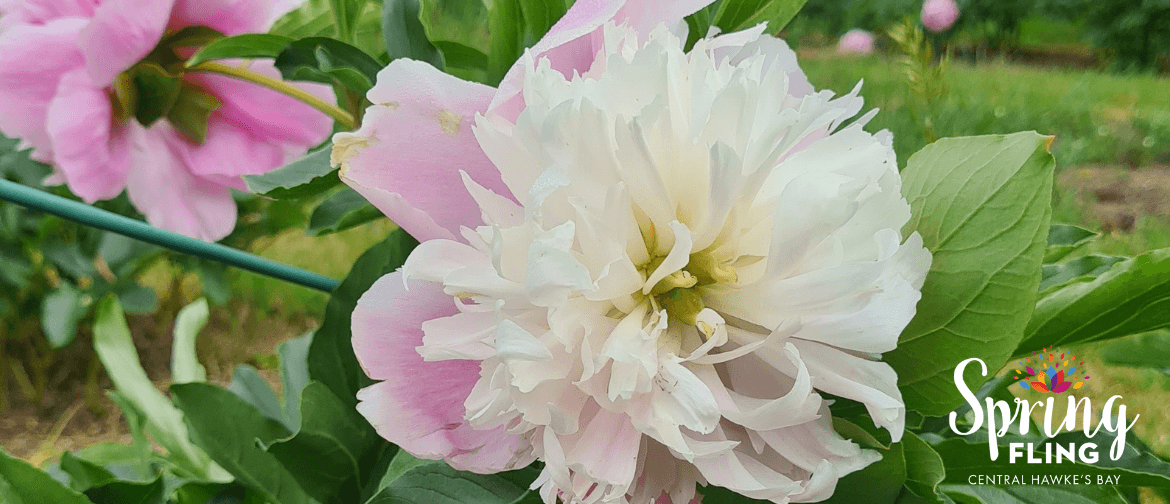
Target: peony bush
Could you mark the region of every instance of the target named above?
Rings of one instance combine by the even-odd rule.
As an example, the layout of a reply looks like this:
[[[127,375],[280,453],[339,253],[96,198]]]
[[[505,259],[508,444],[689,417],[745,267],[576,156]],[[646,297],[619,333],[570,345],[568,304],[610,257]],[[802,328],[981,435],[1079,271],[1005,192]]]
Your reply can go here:
[[[218,240],[235,226],[234,189],[281,201],[317,203],[309,232],[340,229],[384,215],[400,227],[361,256],[331,296],[319,329],[280,346],[281,394],[244,366],[227,388],[209,383],[194,348],[209,309],[202,300],[178,312],[169,394],[158,392],[140,367],[119,299],[105,296],[96,305],[92,340],[132,431],[135,446],[97,445],[37,468],[0,451],[0,495],[13,502],[116,503],[131,502],[679,504],[706,503],[1137,502],[1136,488],[1170,486],[1170,463],[1119,436],[1122,458],[1072,461],[1070,472],[1103,478],[1109,485],[1019,487],[1011,478],[975,484],[977,474],[1024,474],[1029,468],[986,457],[1011,443],[1065,441],[1080,433],[1044,433],[1021,416],[1014,431],[983,433],[981,402],[1013,398],[1004,366],[1039,351],[1161,328],[1170,257],[1164,250],[1091,268],[1065,257],[1095,233],[1052,222],[1053,138],[1035,132],[938,140],[907,160],[896,159],[889,131],[871,131],[861,84],[844,97],[816,90],[779,34],[803,1],[497,0],[489,5],[384,0],[379,10],[364,2],[39,2],[2,5],[0,89],[1,129],[23,141],[79,199],[95,202],[123,192],[151,223],[203,239]],[[926,2],[923,23],[944,31],[957,17]],[[370,11],[378,14],[386,51],[366,49]],[[873,39],[858,32],[841,50],[871,52]],[[262,33],[278,19],[287,32]]]

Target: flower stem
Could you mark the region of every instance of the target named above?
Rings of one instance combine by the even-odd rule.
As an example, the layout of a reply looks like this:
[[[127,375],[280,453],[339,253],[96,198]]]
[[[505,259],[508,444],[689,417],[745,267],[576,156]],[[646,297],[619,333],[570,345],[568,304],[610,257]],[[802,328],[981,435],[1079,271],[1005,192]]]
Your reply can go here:
[[[245,68],[214,62],[204,62],[188,68],[188,72],[212,73],[228,76],[263,86],[298,100],[328,115],[349,130],[356,129],[356,124],[353,115],[301,89],[286,82],[251,71]]]

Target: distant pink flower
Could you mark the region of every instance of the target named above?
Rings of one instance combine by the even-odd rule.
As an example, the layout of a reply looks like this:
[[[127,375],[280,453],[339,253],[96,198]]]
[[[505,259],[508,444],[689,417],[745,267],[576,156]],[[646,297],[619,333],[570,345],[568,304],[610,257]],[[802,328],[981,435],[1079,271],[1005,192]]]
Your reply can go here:
[[[0,0],[0,124],[0,130],[32,148],[32,158],[52,165],[56,171],[49,181],[66,183],[72,191],[87,202],[110,199],[127,189],[131,201],[155,226],[210,241],[221,239],[233,230],[238,213],[230,189],[244,189],[241,175],[267,172],[324,140],[330,132],[332,120],[309,106],[271,90],[223,76],[204,74],[187,74],[182,84],[208,93],[223,103],[211,114],[205,143],[199,144],[182,134],[163,117],[147,128],[131,117],[119,120],[111,94],[116,79],[154,49],[164,35],[190,26],[206,26],[228,35],[267,31],[276,18],[297,5],[279,0]],[[270,62],[250,62],[250,70],[279,78]],[[332,95],[326,86],[306,85],[302,87],[324,98]]]
[[[699,483],[720,486],[748,497],[778,503],[822,501],[832,495],[839,479],[881,458],[833,431],[830,396],[863,403],[876,425],[900,440],[906,413],[893,368],[880,360],[912,317],[931,258],[919,235],[900,232],[912,214],[902,194],[891,135],[863,130],[871,114],[841,126],[863,108],[858,89],[842,97],[812,88],[791,49],[762,26],[701,39],[685,53],[682,19],[712,0],[578,0],[565,16],[511,68],[498,89],[462,80],[419,61],[397,59],[379,74],[360,130],[334,135],[333,159],[343,180],[421,242],[398,271],[380,278],[360,299],[352,315],[353,351],[374,384],[358,392],[358,411],[386,438],[419,458],[443,460],[458,469],[490,474],[526,466],[537,458],[546,464],[535,482],[545,504],[681,504],[693,501]]]
[[[929,30],[936,33],[945,31],[952,27],[960,14],[959,8],[954,0],[926,0],[922,6],[921,19],[924,26]]]
[[[872,33],[859,29],[853,29],[843,35],[839,41],[837,48],[838,53],[845,54],[854,54],[867,55],[873,53],[875,46],[875,39]]]

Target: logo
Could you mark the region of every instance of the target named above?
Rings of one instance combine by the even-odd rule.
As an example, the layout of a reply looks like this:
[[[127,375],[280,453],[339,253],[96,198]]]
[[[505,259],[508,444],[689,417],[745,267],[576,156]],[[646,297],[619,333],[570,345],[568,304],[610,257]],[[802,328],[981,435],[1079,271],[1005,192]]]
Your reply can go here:
[[[1033,356],[1018,362],[1013,379],[1019,380],[1018,384],[1023,389],[1032,390],[1043,393],[1060,394],[1072,390],[1080,389],[1090,377],[1086,375],[1079,377],[1075,376],[1079,370],[1084,375],[1084,362],[1078,362],[1075,356],[1066,352],[1060,352],[1058,357],[1057,351],[1050,347],[1037,352],[1033,351]]]

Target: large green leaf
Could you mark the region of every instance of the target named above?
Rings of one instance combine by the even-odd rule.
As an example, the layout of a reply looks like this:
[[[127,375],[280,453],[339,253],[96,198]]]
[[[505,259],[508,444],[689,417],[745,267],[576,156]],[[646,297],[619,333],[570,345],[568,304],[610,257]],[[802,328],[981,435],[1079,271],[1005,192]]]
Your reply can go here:
[[[382,66],[379,62],[358,48],[335,39],[323,37],[309,37],[294,41],[284,48],[275,60],[275,65],[286,80],[311,81],[339,85],[352,92],[362,96],[372,87]]]
[[[255,368],[243,363],[234,370],[232,381],[227,389],[255,408],[267,417],[283,423],[291,429],[296,427],[288,423],[279,400],[274,390],[259,374]]]
[[[0,502],[7,504],[93,504],[90,500],[53,479],[50,475],[15,457],[0,448]]]
[[[945,502],[938,489],[939,485],[945,481],[946,470],[943,460],[933,448],[914,433],[906,432],[902,441],[907,474],[905,486],[909,491],[928,502],[939,503]]]
[[[901,493],[908,474],[902,443],[895,443],[887,450],[878,450],[882,455],[882,459],[859,471],[847,475],[839,480],[833,496],[824,502],[828,504],[852,504],[864,502],[868,504],[893,504]]]
[[[488,9],[483,0],[420,0],[420,10],[419,17],[428,39],[442,54],[445,71],[460,78],[481,82],[488,82],[488,55],[491,51]]]
[[[524,37],[522,41],[524,47],[530,47],[540,40],[565,13],[572,4],[572,0],[519,0],[519,5],[523,15],[524,27]]]
[[[488,54],[488,75],[490,84],[498,84],[512,65],[520,56],[524,49],[524,20],[521,5],[521,0],[493,0],[489,12],[490,50]]]
[[[219,39],[205,46],[187,60],[186,66],[190,67],[206,61],[221,59],[244,58],[276,58],[286,46],[294,40],[290,37],[276,34],[260,34],[250,33]]]
[[[413,469],[394,481],[366,502],[366,504],[512,504],[523,498],[528,492],[525,486],[502,475],[485,475],[456,471],[443,464],[427,464]]]
[[[52,348],[61,348],[72,342],[77,334],[77,326],[79,322],[87,313],[90,308],[82,302],[88,296],[68,282],[62,282],[58,287],[43,298],[41,310],[42,329]]]
[[[1051,224],[1049,232],[1044,260],[1045,263],[1052,263],[1067,257],[1072,251],[1098,236],[1095,232],[1076,226],[1065,224]]]
[[[1111,269],[1089,282],[1072,283],[1038,301],[1033,317],[1028,324],[1024,339],[1015,354],[1024,355],[1041,348],[1110,339],[1170,327],[1170,249],[1159,249],[1113,265]]]
[[[182,308],[177,314],[173,331],[174,339],[172,346],[172,357],[171,366],[173,383],[204,382],[207,377],[206,370],[199,361],[196,349],[196,343],[199,333],[206,325],[209,315],[209,309],[206,299],[202,298]]]
[[[1126,496],[1124,492],[1115,487],[1091,485],[1067,486],[1040,485],[1032,486],[1007,486],[999,487],[987,485],[947,485],[942,489],[959,504],[1134,504]]]
[[[174,384],[171,389],[176,405],[184,412],[193,440],[217,462],[240,481],[263,495],[272,502],[283,504],[309,504],[313,502],[290,472],[271,454],[257,444],[269,445],[279,440],[287,438],[292,434],[283,424],[266,416],[254,407],[226,389],[205,383]]]
[[[1045,264],[1042,269],[1042,279],[1039,288],[1041,298],[1045,297],[1066,284],[1075,281],[1088,281],[1097,276],[1110,270],[1113,265],[1128,258],[1117,256],[1109,256],[1093,254],[1081,257],[1059,264]]]
[[[338,497],[344,502],[357,502],[361,491],[359,460],[368,441],[366,423],[354,410],[343,403],[325,386],[318,382],[312,382],[303,390],[300,401],[301,423],[298,432],[290,439],[272,444],[268,450],[294,476],[307,493],[322,502]]]
[[[94,328],[94,348],[121,398],[142,414],[146,421],[145,429],[158,444],[167,450],[169,456],[175,463],[193,476],[219,481],[227,481],[227,475],[222,469],[211,462],[206,453],[190,441],[182,413],[161,393],[154,386],[142,367],[119,303],[116,298],[108,296],[97,305]]]
[[[356,262],[348,275],[333,293],[327,305],[321,327],[314,334],[308,357],[310,376],[328,386],[333,393],[349,406],[357,405],[356,392],[370,382],[359,366],[354,355],[351,340],[350,319],[358,299],[379,277],[397,270],[418,243],[404,231],[398,228],[385,239],[367,250]]]
[[[963,402],[952,379],[956,364],[970,357],[982,358],[990,369],[998,369],[1011,356],[1022,336],[1036,299],[1050,216],[1054,161],[1046,149],[1051,139],[1034,133],[939,140],[911,157],[903,173],[903,192],[912,207],[912,217],[904,231],[917,231],[934,257],[915,316],[901,335],[898,348],[883,357],[895,368],[907,407],[928,416],[942,416]],[[976,388],[988,378],[978,375],[978,366],[971,366],[965,382]]]
[[[1138,335],[1132,338],[1125,338],[1111,343],[1101,351],[1100,357],[1103,362],[1109,365],[1154,369],[1170,375],[1170,332],[1160,331]]]
[[[382,31],[388,54],[391,60],[401,58],[407,58],[426,62],[438,68],[442,66],[442,59],[437,48],[428,40],[424,29],[419,17],[420,11],[419,0],[383,0]]]
[[[299,404],[301,393],[310,381],[307,358],[312,339],[312,332],[299,337],[291,339],[281,344],[278,348],[280,360],[285,416],[288,420],[289,425],[301,425]]]
[[[346,187],[329,196],[314,209],[310,217],[307,233],[312,236],[321,236],[346,230],[385,217],[380,211],[374,207],[362,196],[351,188]]]
[[[95,504],[166,504],[166,500],[164,482],[161,476],[149,482],[125,481],[117,480],[107,482],[89,489],[83,493]]]
[[[63,452],[59,464],[61,470],[68,474],[70,487],[75,490],[81,492],[117,479],[113,473],[97,464],[77,457],[69,452]]]
[[[727,32],[739,31],[756,25],[767,21],[769,33],[779,33],[800,10],[808,0],[723,0],[715,15],[715,24]]]
[[[243,176],[245,183],[251,192],[279,199],[314,196],[340,184],[337,172],[330,164],[331,147],[325,147],[272,171],[263,174]]]

